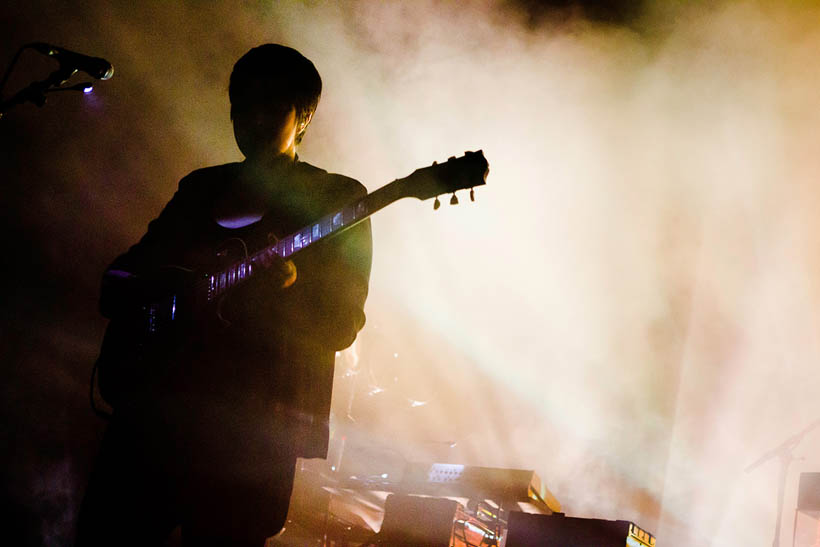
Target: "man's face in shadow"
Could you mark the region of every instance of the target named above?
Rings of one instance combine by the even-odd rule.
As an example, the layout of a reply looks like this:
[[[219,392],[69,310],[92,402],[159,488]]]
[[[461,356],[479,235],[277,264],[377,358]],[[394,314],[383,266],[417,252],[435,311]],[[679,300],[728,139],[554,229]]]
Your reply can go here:
[[[292,160],[295,156],[297,125],[295,110],[292,105],[261,99],[256,99],[243,102],[233,107],[232,112],[235,138],[240,149],[247,159],[253,162],[266,163],[274,163],[284,159]]]

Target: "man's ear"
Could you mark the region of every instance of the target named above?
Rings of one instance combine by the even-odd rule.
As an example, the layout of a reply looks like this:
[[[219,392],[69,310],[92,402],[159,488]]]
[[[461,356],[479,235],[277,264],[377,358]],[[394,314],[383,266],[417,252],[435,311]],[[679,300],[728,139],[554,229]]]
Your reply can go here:
[[[311,112],[305,120],[303,120],[299,127],[297,131],[297,133],[301,133],[305,131],[306,128],[312,120],[313,112]]]
[[[313,113],[311,112],[306,119],[301,122],[296,129],[295,141],[297,145],[300,144],[303,137],[309,124],[312,119]]]

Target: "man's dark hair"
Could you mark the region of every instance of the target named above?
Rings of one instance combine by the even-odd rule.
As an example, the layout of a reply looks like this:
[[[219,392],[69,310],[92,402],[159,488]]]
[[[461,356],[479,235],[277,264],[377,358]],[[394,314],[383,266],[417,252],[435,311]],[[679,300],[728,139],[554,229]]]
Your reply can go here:
[[[303,128],[297,133],[296,144],[300,142],[309,121],[318,104],[321,95],[322,85],[321,77],[312,62],[293,48],[275,44],[264,44],[250,50],[237,61],[230,76],[229,91],[232,120],[239,109],[275,104],[294,107],[297,126]]]

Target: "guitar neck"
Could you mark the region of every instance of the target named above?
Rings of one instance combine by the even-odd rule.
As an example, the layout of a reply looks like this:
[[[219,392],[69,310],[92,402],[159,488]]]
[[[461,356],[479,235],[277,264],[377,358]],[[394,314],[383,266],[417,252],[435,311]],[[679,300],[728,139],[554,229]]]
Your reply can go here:
[[[396,191],[398,180],[389,184],[346,206],[325,216],[293,233],[281,238],[278,242],[257,252],[252,256],[261,259],[268,255],[275,254],[283,258],[288,258],[316,242],[329,236],[338,234],[354,226],[388,205],[402,197],[400,193]]]
[[[207,291],[207,299],[210,301],[248,279],[274,255],[287,259],[300,252],[318,241],[340,233],[356,225],[390,204],[405,196],[399,186],[401,179],[390,183],[358,200],[339,209],[286,236],[220,271],[206,274],[204,287]]]
[[[203,278],[201,287],[207,292],[207,300],[212,300],[249,278],[275,255],[287,259],[320,240],[340,233],[356,225],[381,209],[403,197],[413,197],[423,200],[439,195],[485,184],[489,166],[481,150],[474,152],[466,152],[461,158],[451,157],[445,162],[418,169],[408,176],[394,181],[356,201],[319,219],[221,271],[206,274]]]

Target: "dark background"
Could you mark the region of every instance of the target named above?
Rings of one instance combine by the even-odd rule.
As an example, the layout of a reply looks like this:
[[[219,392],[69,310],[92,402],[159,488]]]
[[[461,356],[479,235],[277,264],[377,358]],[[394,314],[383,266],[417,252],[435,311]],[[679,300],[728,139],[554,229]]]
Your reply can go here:
[[[0,22],[0,61],[8,63],[22,44],[41,40],[114,62],[115,75],[90,94],[52,93],[46,106],[20,105],[0,120],[2,201],[0,299],[2,543],[12,545],[69,545],[82,491],[105,424],[88,407],[89,377],[105,325],[96,308],[100,274],[111,260],[137,239],[175,191],[177,181],[193,169],[239,159],[228,116],[227,83],[232,65],[248,48],[269,41],[292,45],[315,61],[325,81],[325,95],[301,151],[309,162],[361,179],[371,191],[421,165],[469,149],[484,148],[494,169],[474,208],[429,217],[429,204],[400,206],[373,221],[376,255],[366,329],[360,334],[359,360],[341,357],[334,408],[338,428],[358,443],[347,450],[353,466],[411,458],[537,469],[571,514],[633,519],[651,531],[664,525],[668,544],[707,544],[710,531],[747,538],[772,529],[776,470],[769,466],[753,477],[741,474],[744,465],[817,416],[807,393],[816,393],[811,312],[820,299],[810,280],[820,266],[816,250],[816,129],[815,12],[780,11],[777,2],[724,3],[725,10],[699,3],[547,1],[440,3],[318,2],[51,2],[35,0],[4,6]],[[55,61],[26,50],[3,91],[3,99],[57,67]],[[492,275],[473,266],[473,256],[498,249],[512,240],[537,243],[501,256],[512,262]],[[408,292],[399,273],[431,258],[430,277]],[[773,303],[762,316],[785,317],[782,324],[754,323],[756,301],[768,286]],[[531,232],[508,230],[507,223],[529,216],[539,221]],[[480,333],[451,326],[453,317],[487,325]],[[536,386],[513,373],[528,366],[535,370]],[[394,388],[381,398],[367,395],[377,386]],[[421,312],[411,304],[441,296]],[[431,239],[410,245],[417,228]],[[776,351],[760,347],[757,340],[776,340]],[[457,230],[474,231],[474,248]],[[504,301],[500,312],[482,304]],[[410,411],[412,400],[431,401]],[[456,308],[468,296],[474,306]]]

